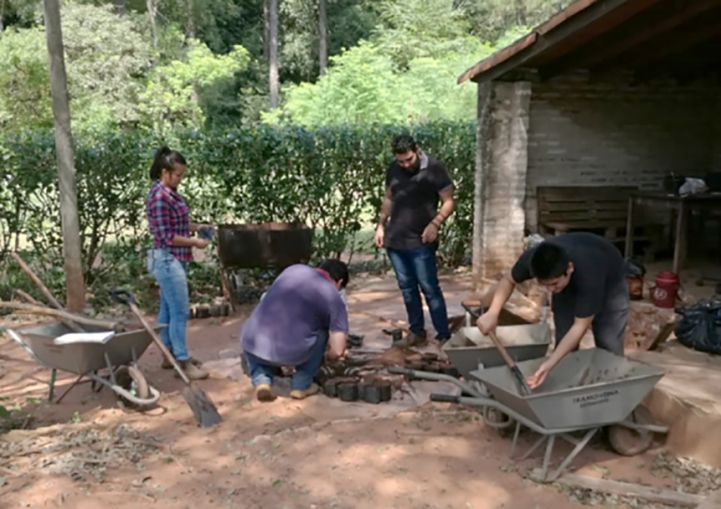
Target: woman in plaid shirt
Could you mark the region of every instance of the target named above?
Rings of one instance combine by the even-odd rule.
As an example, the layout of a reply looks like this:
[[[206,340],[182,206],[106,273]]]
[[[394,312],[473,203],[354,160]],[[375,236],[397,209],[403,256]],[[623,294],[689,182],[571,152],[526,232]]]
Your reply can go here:
[[[164,146],[157,151],[150,172],[150,176],[153,183],[146,200],[146,212],[150,230],[153,236],[153,248],[147,252],[147,268],[157,281],[160,287],[160,308],[158,316],[158,323],[169,325],[161,331],[161,338],[190,379],[202,379],[208,376],[198,361],[189,356],[186,346],[186,325],[189,315],[189,296],[186,271],[188,261],[192,261],[192,246],[203,250],[209,242],[205,239],[192,237],[190,233],[209,226],[191,223],[189,219],[190,211],[188,206],[177,190],[186,170],[187,163],[183,155]],[[163,369],[171,369],[172,365],[164,359]]]

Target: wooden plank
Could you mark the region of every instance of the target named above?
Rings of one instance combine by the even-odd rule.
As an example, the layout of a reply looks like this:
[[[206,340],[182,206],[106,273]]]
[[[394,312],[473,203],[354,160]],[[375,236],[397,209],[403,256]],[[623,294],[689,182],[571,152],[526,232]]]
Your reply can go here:
[[[705,501],[705,497],[698,495],[682,493],[667,489],[663,489],[611,480],[603,479],[568,473],[560,477],[556,482],[567,487],[585,489],[621,496],[639,498],[650,502],[663,504],[676,507],[687,507],[694,508]]]
[[[583,202],[579,201],[567,202],[561,202],[550,204],[544,203],[545,207],[538,207],[543,211],[550,211],[557,212],[562,211],[571,212],[585,210],[611,210],[615,211],[622,210],[627,214],[627,200],[612,202],[603,202],[593,201]]]
[[[674,331],[676,326],[678,322],[678,319],[674,319],[663,326],[657,335],[652,339],[647,338],[645,342],[641,345],[640,350],[656,350],[660,344],[666,341]]]
[[[539,218],[545,222],[551,222],[555,221],[564,222],[586,222],[590,221],[595,222],[604,222],[611,223],[620,221],[625,224],[627,216],[625,212],[622,214],[611,212],[593,212],[586,214],[578,212],[576,213],[561,213],[547,214],[543,215]]]

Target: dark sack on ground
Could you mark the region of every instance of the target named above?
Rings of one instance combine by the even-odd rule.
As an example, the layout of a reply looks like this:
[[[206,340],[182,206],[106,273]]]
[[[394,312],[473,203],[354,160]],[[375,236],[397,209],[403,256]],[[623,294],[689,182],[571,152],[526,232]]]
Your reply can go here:
[[[721,355],[721,300],[715,299],[706,299],[684,308],[677,308],[676,312],[682,317],[676,327],[675,332],[678,341],[685,346],[702,352]]]

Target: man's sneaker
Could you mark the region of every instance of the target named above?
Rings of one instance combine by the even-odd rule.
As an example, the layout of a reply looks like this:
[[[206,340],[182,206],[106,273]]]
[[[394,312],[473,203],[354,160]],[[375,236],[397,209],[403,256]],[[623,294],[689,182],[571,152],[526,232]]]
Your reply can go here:
[[[316,383],[312,383],[308,389],[304,390],[290,390],[290,397],[294,399],[300,400],[316,394],[319,392],[320,388]]]
[[[188,361],[179,362],[180,367],[181,367],[189,379],[194,380],[201,380],[209,377],[209,372],[203,369],[195,363]],[[175,376],[176,378],[180,378],[180,376],[176,371]]]
[[[172,364],[167,358],[163,357],[163,361],[161,365],[162,369],[173,369],[173,365]],[[196,359],[192,357],[191,356],[188,360],[188,362],[189,362],[197,366],[197,367],[201,367],[202,363]]]
[[[409,331],[405,338],[404,337],[404,342],[405,346],[413,347],[414,346],[425,346],[427,343],[427,339],[426,335],[419,335],[415,333]]]
[[[255,394],[258,401],[263,402],[270,402],[276,399],[276,396],[273,391],[269,384],[261,384],[255,387]]]

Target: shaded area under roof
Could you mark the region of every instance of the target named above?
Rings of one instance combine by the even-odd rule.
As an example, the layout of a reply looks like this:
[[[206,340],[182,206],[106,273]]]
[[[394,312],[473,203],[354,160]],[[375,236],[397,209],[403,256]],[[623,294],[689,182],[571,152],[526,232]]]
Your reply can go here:
[[[499,79],[514,79],[518,72],[531,71],[541,79],[549,79],[574,68],[588,69],[592,73],[601,73],[623,70],[633,71],[638,80],[651,79],[660,75],[669,75],[685,80],[714,76],[718,78],[721,64],[721,0],[578,0],[524,37],[473,66],[458,78],[459,84],[469,80],[479,83]]]

